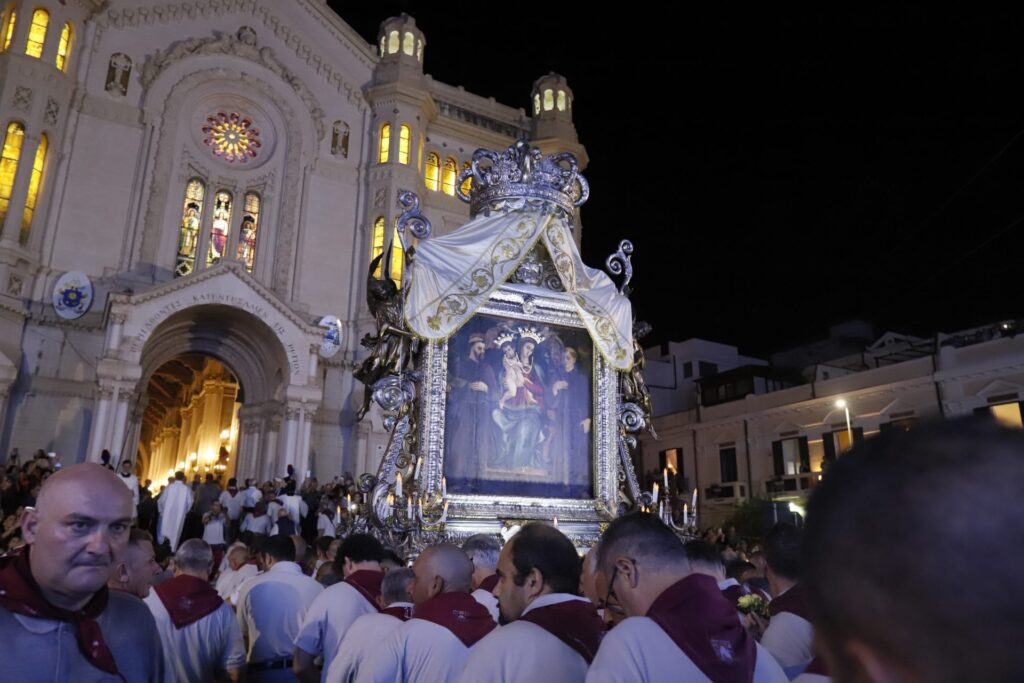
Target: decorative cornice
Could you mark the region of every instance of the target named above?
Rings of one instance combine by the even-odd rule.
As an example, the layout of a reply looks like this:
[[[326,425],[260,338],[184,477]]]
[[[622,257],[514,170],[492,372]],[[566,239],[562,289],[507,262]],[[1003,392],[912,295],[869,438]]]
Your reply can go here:
[[[256,18],[303,61],[325,80],[328,84],[346,97],[348,101],[362,111],[367,105],[359,86],[351,83],[342,75],[342,70],[331,65],[325,56],[317,52],[300,37],[299,33],[264,5],[253,0],[187,0],[183,2],[170,2],[150,7],[111,9],[97,21],[101,31],[110,28],[127,28],[183,20],[192,20],[231,14],[248,15]],[[340,40],[360,61],[365,64],[365,57],[354,51],[348,40]]]

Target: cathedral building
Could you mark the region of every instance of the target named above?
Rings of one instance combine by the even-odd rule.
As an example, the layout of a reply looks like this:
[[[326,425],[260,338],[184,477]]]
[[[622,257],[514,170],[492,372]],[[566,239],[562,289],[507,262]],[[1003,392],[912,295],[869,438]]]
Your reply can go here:
[[[57,451],[65,463],[131,457],[140,476],[161,484],[174,469],[242,477],[278,477],[292,464],[299,478],[373,471],[388,437],[372,414],[358,424],[354,417],[363,389],[351,374],[363,354],[358,339],[374,327],[364,299],[368,277],[400,279],[404,261],[395,230],[402,190],[416,191],[437,236],[450,232],[470,218],[458,178],[477,148],[503,149],[523,137],[546,152],[571,151],[585,168],[587,156],[573,128],[573,93],[561,75],[543,75],[523,97],[526,108],[513,108],[434,79],[422,71],[427,38],[406,14],[382,21],[376,42],[370,45],[321,0],[13,0],[3,5],[0,27],[0,400],[1,449]]]

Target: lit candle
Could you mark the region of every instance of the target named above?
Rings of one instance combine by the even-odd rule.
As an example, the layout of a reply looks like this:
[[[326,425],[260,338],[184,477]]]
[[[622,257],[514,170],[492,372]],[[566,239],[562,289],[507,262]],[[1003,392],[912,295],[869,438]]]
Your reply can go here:
[[[418,481],[420,477],[421,466],[423,458],[421,456],[417,461],[414,473],[414,480]]]
[[[666,468],[664,469],[663,470],[663,482],[665,490],[667,491],[669,486],[668,479],[668,469]]]
[[[659,513],[659,518],[664,519],[664,501],[659,501],[658,505]]]
[[[354,515],[357,513],[358,508],[358,504],[353,504],[351,510],[351,514]]]
[[[442,515],[440,520],[442,523],[447,521],[448,509],[448,505],[449,505],[448,501],[445,501],[443,507]]]
[[[684,503],[684,507],[683,511],[682,520],[684,526],[688,525],[688,508],[687,504]]]
[[[558,528],[558,522],[557,517],[553,517],[553,526],[556,528]]]
[[[658,501],[658,494],[659,488],[657,483],[652,484],[652,505]]]
[[[402,497],[402,477],[401,472],[396,473],[395,491],[395,495],[398,499]]]
[[[388,504],[389,513],[393,508],[395,499],[393,494],[389,493],[386,500],[387,500],[387,506]]]
[[[418,512],[420,520],[424,519],[423,518],[423,504],[422,499],[418,499]]]
[[[446,478],[442,476],[441,489],[441,494],[443,498],[447,496],[446,482]]]
[[[411,495],[407,500],[407,516],[410,520],[413,515],[413,501]]]
[[[352,502],[351,499],[351,494],[346,494],[346,508],[351,509]]]
[[[341,507],[339,504],[337,507],[336,513],[335,524],[340,524],[341,522]]]
[[[691,507],[694,511],[695,515],[697,508],[697,488],[694,488],[692,496],[692,500]]]

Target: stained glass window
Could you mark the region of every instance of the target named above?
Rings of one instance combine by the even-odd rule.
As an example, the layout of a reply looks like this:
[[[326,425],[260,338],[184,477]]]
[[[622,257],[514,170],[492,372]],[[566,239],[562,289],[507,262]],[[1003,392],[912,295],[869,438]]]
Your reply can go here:
[[[402,164],[408,164],[409,162],[410,142],[411,130],[409,126],[405,124],[400,126],[400,133],[398,155],[398,161]]]
[[[557,109],[560,111],[565,111],[566,107],[566,96],[565,91],[559,90],[557,94]]]
[[[371,261],[383,253],[384,247],[384,235],[385,220],[383,216],[377,218],[374,223],[371,244],[371,253],[370,257]],[[373,273],[373,277],[377,278],[381,278],[382,267],[379,263]]]
[[[194,269],[194,265],[200,226],[202,217],[205,194],[205,187],[202,181],[198,179],[191,179],[186,187],[175,269],[175,277],[188,275]]]
[[[41,57],[44,47],[49,18],[48,12],[42,9],[38,9],[33,12],[26,49],[26,55],[37,58]]]
[[[245,195],[238,245],[237,258],[244,263],[249,273],[253,270],[259,224],[259,215],[261,204],[259,194],[250,192]]]
[[[378,163],[384,164],[389,160],[390,142],[390,132],[391,128],[390,124],[386,123],[381,127],[379,154]]]
[[[214,202],[212,226],[210,232],[210,240],[207,257],[207,265],[212,265],[220,262],[225,253],[231,224],[232,197],[229,192],[222,190],[216,193]]]
[[[206,123],[201,130],[206,136],[203,142],[211,148],[213,154],[230,163],[239,162],[244,163],[257,156],[261,143],[259,139],[260,133],[251,120],[235,112],[228,113],[219,112],[215,115],[208,117]]]
[[[450,157],[445,161],[442,179],[443,191],[449,195],[455,195],[455,188],[457,173],[457,166],[456,161]]]
[[[23,245],[27,243],[37,201],[48,147],[48,140],[46,135],[42,134],[35,154],[26,201],[23,213],[20,235],[20,241]]]
[[[62,71],[66,71],[72,34],[72,26],[70,22],[66,22],[63,27],[60,38],[56,58],[56,66]]]
[[[2,226],[7,213],[11,197],[24,137],[24,128],[22,124],[17,122],[11,122],[7,128],[0,157],[0,226]]]
[[[404,251],[402,247],[397,228],[394,231],[390,249],[390,270],[389,274],[392,280],[397,286],[401,287],[404,262]]]
[[[16,12],[12,9],[7,20],[7,24],[5,28],[3,46],[3,50],[7,50],[11,43],[15,26],[16,16]]]
[[[546,111],[551,111],[554,107],[554,94],[552,89],[546,89],[543,94],[543,109]]]
[[[388,54],[396,54],[399,50],[399,46],[400,40],[399,33],[397,30],[393,30],[389,33],[388,40]]]
[[[403,51],[406,55],[410,56],[414,56],[414,43],[415,39],[414,35],[410,32],[405,32],[403,39]]]
[[[466,177],[463,181],[460,186],[462,193],[468,196],[470,193],[472,185],[472,175]],[[464,162],[462,166],[462,170],[464,171],[470,168],[471,164],[468,162]]]
[[[429,190],[436,191],[440,190],[440,160],[438,155],[432,152],[427,157],[425,173],[425,180],[426,186]]]

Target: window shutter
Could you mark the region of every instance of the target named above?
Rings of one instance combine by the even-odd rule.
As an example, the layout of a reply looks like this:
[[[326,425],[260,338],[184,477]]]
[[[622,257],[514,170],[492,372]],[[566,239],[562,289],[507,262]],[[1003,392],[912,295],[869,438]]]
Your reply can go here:
[[[775,476],[783,476],[785,471],[784,466],[782,440],[772,442],[772,448],[774,471]]]
[[[799,472],[810,472],[808,437],[804,436],[799,438]]]
[[[830,432],[823,433],[824,462],[829,463],[834,462],[836,458],[836,447],[834,433]]]
[[[853,441],[854,445],[864,440],[864,427],[854,427],[852,431],[853,431]]]

